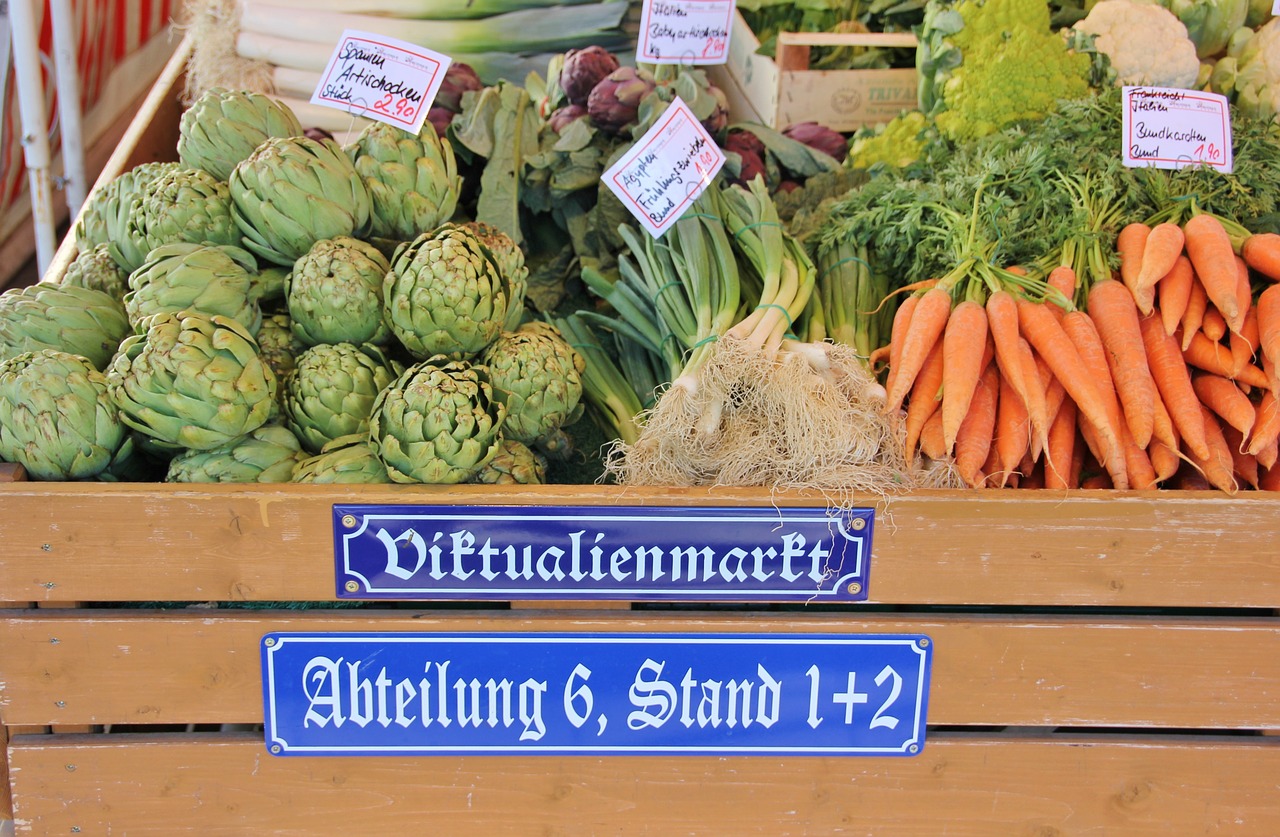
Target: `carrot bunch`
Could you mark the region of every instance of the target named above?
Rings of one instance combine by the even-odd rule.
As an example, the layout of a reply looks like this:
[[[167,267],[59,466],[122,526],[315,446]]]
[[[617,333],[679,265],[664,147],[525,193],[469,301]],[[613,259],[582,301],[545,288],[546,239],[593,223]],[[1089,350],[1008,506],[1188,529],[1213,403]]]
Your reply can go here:
[[[953,458],[960,477],[970,486],[1154,488],[1161,487],[1280,488],[1277,441],[1280,436],[1280,284],[1270,285],[1254,300],[1253,276],[1280,282],[1280,236],[1254,234],[1237,244],[1213,215],[1198,214],[1181,223],[1129,224],[1116,236],[1119,269],[1099,254],[1051,268],[1042,282],[1017,270],[968,265],[957,269],[981,275],[983,282],[961,287],[946,278],[904,300],[895,318],[888,351],[887,410],[905,409],[907,457]]]

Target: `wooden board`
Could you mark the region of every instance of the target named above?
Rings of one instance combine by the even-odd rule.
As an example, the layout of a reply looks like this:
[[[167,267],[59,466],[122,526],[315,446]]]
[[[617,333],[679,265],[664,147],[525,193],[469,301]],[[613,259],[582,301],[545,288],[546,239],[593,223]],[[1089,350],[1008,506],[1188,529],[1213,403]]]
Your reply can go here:
[[[298,835],[447,833],[451,835],[642,834],[810,835],[825,834],[1071,837],[1102,834],[1161,837],[1177,834],[1264,835],[1280,834],[1280,805],[1276,805],[1280,750],[1275,740],[1159,739],[1147,742],[1055,737],[1032,739],[938,735],[918,757],[901,759],[713,758],[274,758],[255,734],[181,736],[18,736],[12,746],[17,821],[37,834],[118,833],[141,837],[197,832],[204,837],[251,834]]]
[[[0,601],[139,601],[334,600],[333,503],[549,505],[565,504],[786,505],[825,506],[820,496],[769,496],[751,489],[662,489],[589,486],[498,487],[494,486],[270,486],[56,483],[0,483],[0,536],[6,545],[6,560],[0,563]],[[1232,497],[1211,492],[1085,492],[1067,498],[1053,491],[921,491],[893,499],[878,511],[871,560],[870,600],[896,604],[1165,606],[1169,607],[1280,607],[1280,548],[1280,495],[1255,494]]]
[[[1280,728],[1280,625],[1276,619],[1116,619],[1092,621],[1082,617],[927,616],[827,614],[797,617],[790,614],[616,613],[597,611],[384,612],[254,611],[137,612],[51,611],[8,612],[0,618],[0,685],[6,723],[115,724],[262,722],[260,638],[271,631],[564,631],[747,632],[924,633],[935,646],[928,721],[935,725],[1065,726],[1251,729]]]

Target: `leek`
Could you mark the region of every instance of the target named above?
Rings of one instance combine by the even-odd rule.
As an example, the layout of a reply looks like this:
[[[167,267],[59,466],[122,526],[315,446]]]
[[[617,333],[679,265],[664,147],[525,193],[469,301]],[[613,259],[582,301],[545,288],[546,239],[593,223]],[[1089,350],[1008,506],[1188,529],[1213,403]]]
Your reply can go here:
[[[315,12],[347,12],[410,19],[447,20],[474,19],[527,9],[542,9],[558,6],[575,6],[598,2],[598,0],[365,0],[361,3],[350,0],[274,0],[275,5],[304,11],[309,14]]]
[[[241,45],[246,34],[277,36],[286,32],[292,40],[321,44],[331,51],[348,29],[391,37],[428,47],[444,54],[498,52],[535,52],[558,51],[598,44],[612,49],[621,47],[629,38],[619,27],[627,12],[628,4],[625,0],[579,6],[557,6],[544,9],[527,9],[476,20],[409,20],[368,15],[308,11],[304,16],[295,8],[245,0],[240,21]],[[256,57],[241,51],[242,57]]]

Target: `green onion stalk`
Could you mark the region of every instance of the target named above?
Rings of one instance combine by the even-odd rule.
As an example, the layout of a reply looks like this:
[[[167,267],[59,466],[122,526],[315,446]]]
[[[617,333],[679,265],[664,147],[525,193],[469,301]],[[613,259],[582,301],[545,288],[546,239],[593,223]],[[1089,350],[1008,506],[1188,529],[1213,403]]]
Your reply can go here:
[[[586,359],[586,368],[583,374],[583,386],[590,414],[608,438],[619,439],[626,444],[634,444],[641,435],[636,420],[644,408],[638,395],[604,346],[580,314],[571,314],[563,318],[551,318],[551,322],[564,336],[569,344]]]

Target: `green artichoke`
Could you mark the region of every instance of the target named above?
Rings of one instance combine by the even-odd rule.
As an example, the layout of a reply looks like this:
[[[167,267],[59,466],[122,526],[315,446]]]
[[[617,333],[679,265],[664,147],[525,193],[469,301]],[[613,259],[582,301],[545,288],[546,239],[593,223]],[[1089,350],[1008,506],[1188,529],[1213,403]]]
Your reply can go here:
[[[569,440],[560,429],[580,418],[582,410],[584,360],[568,343],[545,326],[503,334],[480,355],[478,362],[486,372],[495,395],[508,409],[504,432],[507,437],[557,453],[569,449]]]
[[[264,260],[283,265],[291,265],[309,250],[316,241],[339,236],[360,236],[365,233],[370,217],[370,200],[366,187],[349,159],[336,142],[328,139],[316,140],[306,137],[276,137],[265,140],[251,155],[236,166],[229,178],[234,217],[244,236],[243,245]]]
[[[204,170],[219,180],[227,181],[237,164],[248,157],[268,138],[302,136],[304,131],[295,114],[285,104],[260,93],[210,88],[198,97],[183,113],[179,124],[178,155],[184,166]]]
[[[253,276],[253,296],[261,304],[271,303],[283,300],[286,293],[287,281],[290,271],[288,267],[270,264],[259,268]]]
[[[338,438],[325,445],[318,454],[299,462],[293,473],[292,482],[299,483],[332,484],[383,484],[391,482],[386,468],[374,453],[365,434],[357,434]]]
[[[297,357],[295,370],[284,382],[281,402],[285,421],[309,452],[318,453],[327,442],[345,435],[367,432],[369,417],[375,399],[403,370],[374,346],[359,346],[347,343],[317,345],[306,350]]]
[[[389,269],[389,262],[375,246],[350,237],[342,236],[317,242],[295,264],[286,282],[285,296],[295,335],[306,345],[329,343],[388,343],[392,333],[383,317],[382,286]]]
[[[131,205],[123,239],[113,241],[113,254],[121,266],[130,271],[135,270],[148,258],[151,251],[163,245],[182,242],[201,244],[240,246],[242,235],[231,215],[231,201],[227,184],[200,170],[183,168],[163,173],[152,180],[145,194]]]
[[[260,427],[241,437],[213,450],[184,452],[171,460],[164,481],[172,483],[285,483],[291,480],[295,466],[306,457],[296,437],[285,427],[273,424]]]
[[[512,298],[511,287],[488,249],[474,232],[464,227],[448,224],[433,233],[426,233],[399,248],[383,285],[385,315],[393,333],[413,356],[423,359],[439,354],[466,357],[474,356],[497,337],[506,318]]]
[[[271,368],[279,382],[283,382],[296,366],[296,357],[305,350],[306,346],[296,336],[292,330],[290,316],[286,313],[277,313],[264,317],[256,337],[260,354]]]
[[[514,331],[519,326],[524,314],[524,303],[527,290],[529,273],[522,248],[508,235],[500,229],[488,223],[479,221],[468,221],[460,225],[471,230],[489,250],[502,275],[507,281],[511,288],[507,314],[503,324],[502,331]]]
[[[255,340],[239,322],[226,317],[186,311],[157,314],[149,320],[147,333],[130,336],[122,344],[107,374],[110,395],[120,408],[124,422],[162,448],[215,449],[266,424],[275,403],[277,384],[274,374],[259,354]]]
[[[147,193],[150,182],[161,175],[181,168],[180,164],[175,162],[155,162],[141,164],[119,175],[94,192],[83,208],[76,222],[74,233],[78,251],[88,250],[99,244],[109,244],[125,240],[126,225],[132,206]],[[130,268],[120,265],[127,272]]]
[[[505,437],[496,455],[471,478],[468,482],[479,484],[512,485],[539,485],[545,483],[547,464],[545,458],[521,442]]]
[[[188,310],[235,319],[251,334],[257,334],[262,318],[260,309],[252,294],[255,261],[248,251],[229,245],[218,246],[187,243],[173,243],[153,249],[145,262],[129,276],[130,291],[124,297],[125,310],[135,331],[144,332],[148,318],[160,313]]]
[[[83,357],[50,349],[24,353],[0,361],[0,459],[21,464],[34,480],[75,480],[93,478],[113,464],[129,434],[107,392],[107,378]]]
[[[505,407],[495,398],[491,387],[469,363],[437,356],[410,367],[379,395],[372,408],[369,426],[369,445],[385,466],[392,481],[402,483],[457,484],[468,480],[497,454],[502,440],[501,431],[506,414]]]
[[[435,228],[452,218],[457,205],[461,184],[451,143],[439,138],[433,126],[425,126],[416,136],[394,126],[375,121],[370,123],[346,150],[370,194],[372,211],[370,235],[404,242]]]
[[[110,254],[110,247],[106,244],[98,244],[89,249],[80,251],[74,260],[69,264],[60,281],[61,285],[94,289],[105,293],[117,300],[122,300],[127,288],[128,273],[120,268]]]
[[[105,371],[120,343],[131,330],[122,302],[102,291],[48,282],[41,282],[21,289],[11,289],[0,295],[0,360],[25,352],[49,348],[86,357],[97,369]]]

